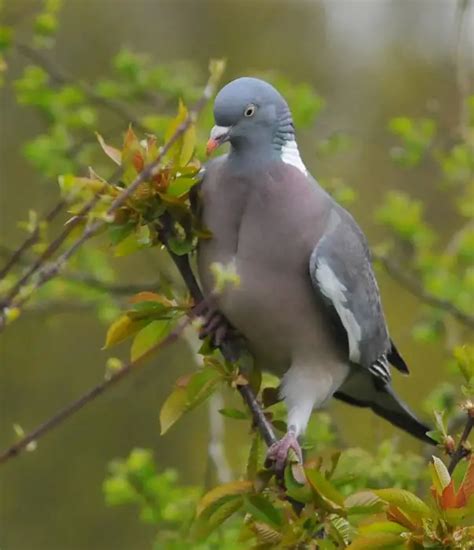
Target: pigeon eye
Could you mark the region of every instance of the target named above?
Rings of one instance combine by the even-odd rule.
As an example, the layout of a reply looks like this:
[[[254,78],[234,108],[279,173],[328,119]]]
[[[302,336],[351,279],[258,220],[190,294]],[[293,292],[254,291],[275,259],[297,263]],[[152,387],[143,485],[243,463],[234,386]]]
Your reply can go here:
[[[254,114],[256,109],[255,105],[251,104],[249,104],[246,108],[244,112],[244,116],[247,117],[252,117]]]

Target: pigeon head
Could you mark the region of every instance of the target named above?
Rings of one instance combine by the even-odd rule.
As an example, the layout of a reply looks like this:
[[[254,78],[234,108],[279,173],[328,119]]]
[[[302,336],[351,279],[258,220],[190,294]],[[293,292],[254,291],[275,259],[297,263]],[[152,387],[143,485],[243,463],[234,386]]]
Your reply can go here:
[[[216,97],[214,105],[214,116],[216,124],[212,129],[207,146],[207,154],[211,153],[225,142],[231,142],[232,150],[243,153],[252,151],[262,155],[267,151],[271,154],[281,152],[288,142],[294,141],[294,130],[290,111],[284,98],[273,86],[262,80],[248,77],[244,77],[232,81],[222,88]]]

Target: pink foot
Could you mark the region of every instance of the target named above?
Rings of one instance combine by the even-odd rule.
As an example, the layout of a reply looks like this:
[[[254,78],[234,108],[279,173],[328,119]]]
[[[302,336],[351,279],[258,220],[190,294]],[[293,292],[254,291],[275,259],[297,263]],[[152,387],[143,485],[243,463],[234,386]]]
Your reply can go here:
[[[301,464],[303,462],[302,451],[295,434],[292,432],[287,432],[284,437],[272,445],[268,449],[265,463],[267,467],[272,466],[276,473],[282,474],[285,468],[287,462],[289,449],[293,449],[296,454]]]
[[[217,347],[221,345],[227,336],[233,331],[233,327],[229,323],[225,317],[218,311],[213,309],[208,309],[204,315],[204,320],[198,336],[202,339],[206,338],[207,336],[211,336],[212,344]]]

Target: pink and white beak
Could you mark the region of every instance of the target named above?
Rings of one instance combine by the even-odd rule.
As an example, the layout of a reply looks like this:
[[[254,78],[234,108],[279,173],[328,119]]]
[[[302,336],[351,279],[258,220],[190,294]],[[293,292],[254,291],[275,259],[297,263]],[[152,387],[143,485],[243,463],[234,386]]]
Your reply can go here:
[[[209,139],[206,146],[206,153],[209,157],[217,148],[229,139],[230,127],[219,126],[217,125],[212,128]]]

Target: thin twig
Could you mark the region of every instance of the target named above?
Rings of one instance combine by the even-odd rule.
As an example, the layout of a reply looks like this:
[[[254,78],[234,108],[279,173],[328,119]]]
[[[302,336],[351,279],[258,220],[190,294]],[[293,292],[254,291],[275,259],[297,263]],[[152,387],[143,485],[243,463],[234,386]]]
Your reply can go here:
[[[447,312],[459,321],[470,328],[474,328],[474,316],[461,310],[454,304],[448,300],[439,297],[431,293],[422,286],[412,277],[403,270],[394,262],[385,256],[381,255],[373,254],[374,260],[380,263],[391,277],[399,283],[412,294],[427,304]]]
[[[17,456],[32,442],[36,442],[54,428],[61,424],[68,418],[101,395],[127,376],[145,361],[149,356],[176,341],[182,332],[201,311],[205,309],[205,303],[203,302],[200,308],[195,308],[193,312],[162,340],[150,349],[137,360],[128,362],[118,370],[110,374],[100,383],[89,390],[77,399],[66,406],[54,415],[0,454],[0,465]]]
[[[141,123],[127,107],[119,101],[101,96],[89,85],[81,81],[78,81],[66,74],[48,59],[38,50],[33,48],[26,44],[17,41],[14,45],[18,52],[25,57],[43,68],[54,82],[61,85],[70,84],[77,86],[91,102],[102,106],[115,114],[128,123],[132,123],[134,127],[144,133],[151,133],[151,129]]]
[[[57,274],[73,254],[89,239],[108,224],[103,220],[98,220],[86,227],[80,237],[76,239],[68,249],[53,263],[39,269],[43,262],[51,256],[52,250],[56,251],[59,246],[70,232],[68,225],[64,231],[48,248],[41,257],[9,293],[1,305],[4,309],[0,313],[0,332],[6,325],[6,313],[12,305],[18,312],[32,294]],[[193,108],[189,112],[184,120],[177,128],[161,149],[156,159],[145,167],[130,185],[115,198],[106,212],[105,218],[111,218],[117,209],[123,205],[142,183],[150,179],[170,149],[195,121],[198,114],[212,96],[214,88],[214,79],[211,75],[201,97]],[[37,271],[37,281],[28,292],[16,299],[20,290],[27,280]],[[100,198],[100,191],[85,205],[79,215],[83,216],[88,213]],[[74,220],[70,223],[76,224]]]
[[[471,432],[474,427],[474,416],[469,410],[467,413],[467,418],[463,432],[456,448],[453,454],[452,454],[450,462],[448,466],[448,471],[451,475],[453,473],[457,465],[461,460],[467,456],[469,456],[471,452],[466,446],[469,436]]]
[[[15,264],[21,262],[24,253],[34,245],[40,239],[40,228],[41,222],[39,222],[35,228],[25,241],[20,246],[20,247],[13,252],[11,257],[4,267],[0,271],[0,280],[4,278]],[[67,203],[65,199],[60,199],[56,204],[42,219],[49,224],[61,211]]]
[[[129,362],[107,380],[93,388],[83,396],[68,406],[0,455],[0,464],[16,455],[30,443],[38,439],[94,399],[112,385],[131,372],[136,363]],[[211,77],[200,99],[161,150],[155,161],[145,167],[130,186],[123,191],[112,203],[107,212],[108,217],[127,200],[140,184],[151,177],[167,152],[196,119],[197,115],[212,96],[215,84],[214,79]],[[163,243],[167,248],[184,281],[196,303],[194,315],[206,308],[206,303],[192,271],[187,256],[178,256],[172,252],[167,244],[167,232],[171,229],[167,226],[171,221],[170,217],[165,216]],[[51,265],[43,268],[38,274],[38,279],[35,285],[36,289],[57,274],[62,267],[81,245],[105,225],[105,221],[99,220],[87,226],[81,236]],[[251,412],[255,423],[268,446],[277,441],[272,426],[265,416],[249,384],[237,386],[238,390]],[[227,360],[234,362],[238,359],[241,353],[240,344],[235,341],[225,341],[220,347],[222,353]],[[175,330],[159,344],[150,350],[146,355],[147,356],[176,338],[177,334]],[[14,303],[16,308],[21,307],[31,293]]]
[[[66,224],[65,228],[61,234],[54,240],[49,245],[46,249],[15,284],[9,291],[5,298],[0,302],[0,307],[4,309],[10,307],[21,290],[36,272],[38,272],[60,247],[69,235],[84,219],[97,203],[100,198],[100,192],[98,192],[83,207],[79,213]]]

